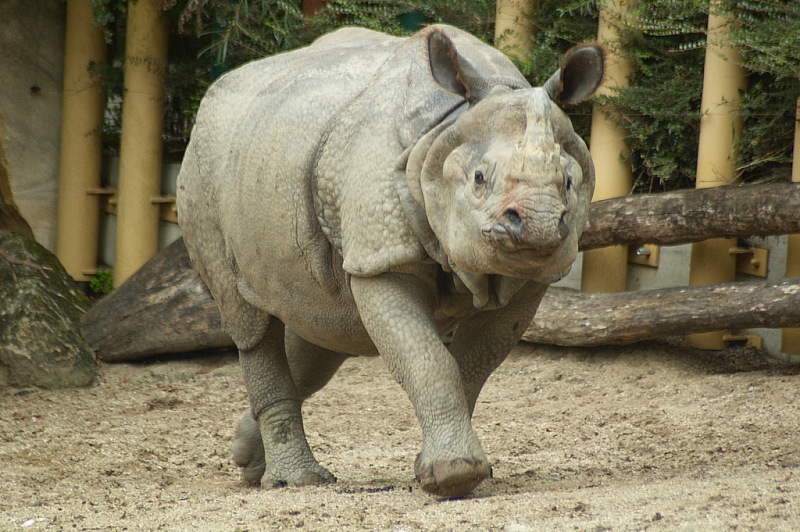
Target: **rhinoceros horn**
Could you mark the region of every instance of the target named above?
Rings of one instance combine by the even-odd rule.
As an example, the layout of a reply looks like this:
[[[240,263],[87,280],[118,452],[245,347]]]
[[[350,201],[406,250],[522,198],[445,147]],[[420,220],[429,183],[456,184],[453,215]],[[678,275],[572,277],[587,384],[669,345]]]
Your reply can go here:
[[[561,162],[562,156],[561,147],[555,138],[551,115],[552,101],[544,89],[532,89],[526,108],[527,125],[523,137],[517,145],[509,162],[507,175],[503,181],[503,211],[492,230],[498,238],[498,244],[510,251],[518,246],[545,254],[559,247],[570,234],[570,230],[564,219],[567,209],[563,201],[563,194],[567,181]]]
[[[523,174],[528,175],[535,170],[538,174],[545,171],[548,177],[555,173],[560,173],[560,148],[554,138],[554,132],[551,120],[551,103],[549,95],[545,91],[534,89],[528,102],[526,110],[527,124],[521,151],[523,159],[522,166]],[[542,186],[546,183],[538,183]]]

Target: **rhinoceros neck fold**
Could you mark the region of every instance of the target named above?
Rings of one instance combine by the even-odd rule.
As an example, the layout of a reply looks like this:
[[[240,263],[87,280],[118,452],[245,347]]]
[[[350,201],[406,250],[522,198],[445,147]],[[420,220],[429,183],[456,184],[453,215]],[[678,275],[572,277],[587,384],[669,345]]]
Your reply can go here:
[[[422,170],[425,162],[435,141],[451,127],[463,110],[463,105],[451,110],[448,116],[440,123],[420,137],[403,155],[398,162],[398,170],[405,171],[405,179],[394,181],[395,192],[400,200],[401,205],[415,235],[429,256],[447,270],[449,267],[449,260],[438,239],[430,225],[428,218],[421,184]]]

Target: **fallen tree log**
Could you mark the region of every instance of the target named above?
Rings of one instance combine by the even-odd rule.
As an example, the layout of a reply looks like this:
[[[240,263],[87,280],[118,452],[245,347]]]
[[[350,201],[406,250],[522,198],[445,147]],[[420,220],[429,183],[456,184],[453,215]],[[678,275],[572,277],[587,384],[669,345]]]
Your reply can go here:
[[[579,243],[580,249],[585,250],[620,244],[648,244],[670,245],[700,241],[713,237],[725,238],[800,233],[800,183],[778,183],[761,185],[734,185],[695,190],[695,189],[653,194],[643,194],[600,201],[592,204],[588,220]]]
[[[100,359],[108,361],[124,361],[140,359],[158,354],[188,352],[232,346],[233,342],[223,330],[219,311],[209,292],[192,265],[181,237],[159,253],[119,287],[92,306],[81,321],[81,334]]]
[[[594,345],[632,342],[655,337],[732,328],[799,326],[800,296],[789,281],[787,285],[763,283],[700,288],[681,288],[620,294],[570,294],[554,288],[549,291],[526,337],[529,341],[567,345]],[[90,309],[80,325],[84,337],[100,358],[109,361],[135,360],[158,354],[196,351],[234,345],[223,331],[217,307],[189,260],[183,241],[179,239],[153,259],[121,286]],[[783,183],[774,185],[748,185],[635,196],[606,200],[593,204],[581,242],[582,250],[608,245],[638,243],[675,244],[720,236],[735,237],[800,232],[800,185]],[[674,301],[674,307],[663,307],[666,301]]]
[[[559,288],[549,289],[532,323],[523,336],[524,341],[569,346],[591,346],[628,343],[667,336],[715,330],[760,327],[800,327],[800,279],[772,282],[732,283],[707,287],[684,287],[611,294],[594,294]],[[183,243],[179,240],[146,265],[128,281],[94,306],[83,318],[81,328],[84,337],[100,358],[107,361],[135,360],[159,354],[195,351],[234,345],[222,328],[219,312],[209,293],[189,262]]]
[[[800,326],[800,279],[788,279],[778,282],[761,282],[731,283],[701,287],[683,287],[620,293],[590,293],[558,288],[549,289],[523,339],[530,342],[570,346],[592,346],[629,343],[662,337],[725,329],[738,329],[758,327],[779,328]]]

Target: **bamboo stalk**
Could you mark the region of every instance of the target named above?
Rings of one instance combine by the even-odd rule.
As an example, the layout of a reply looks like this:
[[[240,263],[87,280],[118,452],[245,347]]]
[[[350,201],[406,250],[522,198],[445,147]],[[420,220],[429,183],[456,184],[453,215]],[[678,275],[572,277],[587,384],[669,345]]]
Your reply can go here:
[[[105,44],[102,30],[93,23],[91,0],[73,0],[67,3],[67,12],[61,130],[57,217],[56,254],[68,273],[76,280],[89,280],[84,272],[92,270],[96,267],[98,251],[100,205],[97,198],[89,195],[88,191],[99,186],[101,179],[102,155],[102,140],[100,135],[105,97],[102,85],[89,71],[90,63],[105,61]]]
[[[697,169],[696,188],[700,189],[733,183],[736,179],[736,157],[734,149],[736,139],[741,134],[742,122],[738,112],[740,104],[740,92],[746,88],[746,73],[740,65],[741,59],[738,50],[723,43],[732,22],[729,16],[719,13],[720,0],[713,0],[709,8],[707,45],[705,59]],[[737,245],[733,239],[713,239],[693,244],[690,269],[690,286],[702,286],[729,282],[735,279],[735,258],[728,251]],[[727,331],[713,331],[687,337],[689,344],[700,349],[721,349],[725,347],[724,337]]]
[[[596,180],[593,202],[628,195],[632,187],[632,170],[623,159],[628,150],[625,140],[626,134],[620,126],[621,121],[599,105],[595,104],[592,117],[590,152],[595,166]],[[632,69],[630,62],[620,53],[620,47],[618,26],[628,17],[630,2],[623,0],[610,0],[601,4],[598,31],[598,41],[606,46],[607,51],[605,81],[598,91],[598,95],[610,95],[618,88],[627,85]],[[582,289],[591,292],[617,292],[625,290],[627,281],[627,267],[628,255],[626,246],[612,246],[605,248],[588,251],[583,254]]]
[[[786,271],[785,278],[795,278],[800,277],[800,233],[788,235],[787,248]],[[795,183],[800,183],[800,98],[798,98],[797,103],[795,119],[795,130],[793,151],[792,180]],[[800,328],[791,328],[782,330],[782,352],[793,355],[800,355]]]
[[[115,285],[123,282],[156,254],[158,245],[159,205],[151,203],[151,199],[159,195],[163,149],[162,142],[164,98],[164,74],[167,58],[167,28],[160,0],[129,0],[128,7],[125,72],[125,90],[123,103],[120,157],[120,179],[118,195],[118,209],[115,264]]]

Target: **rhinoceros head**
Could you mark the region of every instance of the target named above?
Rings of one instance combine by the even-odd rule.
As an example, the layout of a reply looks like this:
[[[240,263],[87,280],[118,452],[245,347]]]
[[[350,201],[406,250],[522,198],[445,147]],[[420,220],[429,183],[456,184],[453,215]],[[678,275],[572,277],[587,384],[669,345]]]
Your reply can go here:
[[[447,74],[447,60],[439,63],[445,73],[436,77],[463,95],[469,106],[452,123],[442,128],[430,145],[420,169],[419,188],[428,220],[453,270],[470,276],[494,274],[551,283],[565,274],[577,256],[579,236],[586,220],[594,185],[594,170],[586,145],[574,132],[570,120],[558,105],[576,103],[592,95],[603,78],[603,52],[599,47],[587,45],[574,48],[566,54],[559,69],[543,87],[512,90],[503,86],[487,87],[476,72],[458,58],[454,48],[447,51],[454,73]],[[431,43],[431,67],[436,70],[436,43]],[[441,42],[441,48],[448,49],[448,43]]]

